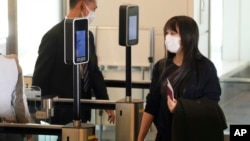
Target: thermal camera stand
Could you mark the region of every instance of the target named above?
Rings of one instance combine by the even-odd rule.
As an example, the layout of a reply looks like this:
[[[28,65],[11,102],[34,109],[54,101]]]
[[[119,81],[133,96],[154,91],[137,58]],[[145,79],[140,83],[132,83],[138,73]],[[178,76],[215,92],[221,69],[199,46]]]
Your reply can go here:
[[[70,123],[63,127],[62,130],[62,141],[92,141],[94,138],[95,140],[95,125],[83,123],[81,123],[80,113],[81,109],[80,104],[81,84],[80,75],[80,66],[78,63],[77,65],[73,65],[73,123]]]
[[[131,90],[132,86],[131,79],[131,46],[127,46],[126,49],[126,95],[125,99],[120,99],[122,100],[117,101],[116,106],[116,140],[119,141],[136,141],[138,136],[139,132],[140,125],[143,112],[143,100],[139,100],[133,99],[131,97]]]
[[[126,102],[131,102],[131,87],[132,89],[131,84],[131,76],[132,78],[131,71],[131,57],[132,59],[131,54],[131,46],[127,46],[126,49],[126,99],[125,97]]]

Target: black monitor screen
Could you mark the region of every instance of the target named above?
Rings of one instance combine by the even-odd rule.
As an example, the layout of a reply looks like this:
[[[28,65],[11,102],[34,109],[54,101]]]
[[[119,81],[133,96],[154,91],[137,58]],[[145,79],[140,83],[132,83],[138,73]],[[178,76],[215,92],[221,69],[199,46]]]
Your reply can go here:
[[[64,22],[64,61],[65,63],[70,65],[72,64],[76,65],[78,64],[87,63],[89,60],[88,34],[88,20],[84,18],[77,18],[69,19],[71,18],[66,18]]]
[[[119,44],[123,46],[129,46],[134,45],[138,43],[138,38],[139,30],[138,32],[139,26],[139,7],[135,5],[121,5],[119,11]]]

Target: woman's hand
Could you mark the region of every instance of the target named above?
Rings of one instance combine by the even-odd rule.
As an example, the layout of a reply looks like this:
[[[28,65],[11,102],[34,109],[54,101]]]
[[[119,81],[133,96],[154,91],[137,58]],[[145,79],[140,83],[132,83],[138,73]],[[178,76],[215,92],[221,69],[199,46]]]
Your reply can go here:
[[[171,113],[174,113],[177,103],[177,101],[174,97],[172,100],[168,94],[167,99],[167,104],[169,109]]]

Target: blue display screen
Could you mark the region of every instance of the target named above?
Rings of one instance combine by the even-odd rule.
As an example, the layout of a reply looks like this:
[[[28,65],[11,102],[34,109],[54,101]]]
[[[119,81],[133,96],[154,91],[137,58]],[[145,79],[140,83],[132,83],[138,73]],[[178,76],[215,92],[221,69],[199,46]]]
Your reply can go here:
[[[129,40],[136,40],[137,38],[137,16],[129,16]]]
[[[85,60],[86,54],[86,45],[87,47],[86,42],[86,31],[84,30],[78,30],[80,31],[76,31],[76,44],[75,46],[76,50],[75,48],[76,61],[80,61]]]

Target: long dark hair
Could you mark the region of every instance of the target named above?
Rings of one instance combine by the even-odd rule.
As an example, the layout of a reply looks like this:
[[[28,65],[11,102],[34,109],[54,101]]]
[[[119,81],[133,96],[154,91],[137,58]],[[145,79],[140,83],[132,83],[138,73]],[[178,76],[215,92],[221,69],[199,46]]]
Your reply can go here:
[[[172,81],[172,84],[177,94],[180,94],[184,92],[187,82],[191,76],[191,72],[196,70],[197,66],[196,62],[197,58],[198,60],[202,58],[202,56],[198,48],[199,35],[199,31],[197,23],[191,18],[187,16],[175,16],[171,18],[170,18],[166,23],[163,30],[164,34],[164,39],[167,34],[167,29],[172,30],[176,32],[178,31],[180,35],[181,39],[181,43],[183,54],[183,62],[182,64],[177,71],[177,73],[175,76],[174,81]],[[161,84],[166,78],[166,71],[167,73],[169,68],[166,64],[166,63],[169,59],[173,59],[175,55],[175,53],[171,53],[167,51],[166,50],[166,54],[165,59],[160,60],[160,68],[162,71],[159,81]]]

